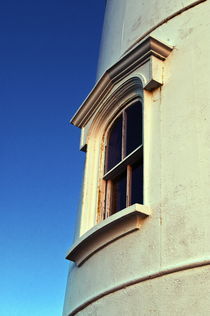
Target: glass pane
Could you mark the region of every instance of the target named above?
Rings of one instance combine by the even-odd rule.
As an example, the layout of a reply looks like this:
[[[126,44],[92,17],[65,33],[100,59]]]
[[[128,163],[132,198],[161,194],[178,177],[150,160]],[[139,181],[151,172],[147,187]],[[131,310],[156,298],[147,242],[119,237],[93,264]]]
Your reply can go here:
[[[126,172],[124,172],[124,173],[112,181],[112,213],[118,212],[126,207]]]
[[[130,154],[132,151],[142,144],[142,107],[141,102],[138,102],[126,109],[127,123],[126,145],[126,155]]]
[[[113,168],[115,165],[121,161],[122,149],[122,116],[120,116],[114,123],[112,127],[110,132],[108,146],[108,150],[107,165],[106,172]]]
[[[143,204],[143,161],[140,161],[138,162],[132,166],[132,179],[131,196],[131,204],[137,203],[142,204]]]

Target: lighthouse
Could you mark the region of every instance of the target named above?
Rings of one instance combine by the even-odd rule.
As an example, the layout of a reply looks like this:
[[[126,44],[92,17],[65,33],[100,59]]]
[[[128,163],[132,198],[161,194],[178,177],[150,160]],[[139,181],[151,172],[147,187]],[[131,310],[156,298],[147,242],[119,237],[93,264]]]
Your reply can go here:
[[[81,205],[75,240],[68,251],[66,257],[71,263],[67,283],[63,316],[78,315],[119,316],[167,316],[210,315],[210,129],[210,85],[209,81],[210,67],[210,25],[209,21],[210,5],[209,0],[107,0],[96,84],[70,121],[81,130],[80,150],[86,151],[86,160]]]

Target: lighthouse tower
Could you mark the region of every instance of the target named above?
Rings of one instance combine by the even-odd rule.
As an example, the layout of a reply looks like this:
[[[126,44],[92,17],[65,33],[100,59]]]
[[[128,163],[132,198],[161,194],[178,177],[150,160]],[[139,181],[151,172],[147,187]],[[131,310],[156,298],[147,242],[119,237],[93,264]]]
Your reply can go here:
[[[80,149],[86,152],[86,160],[80,218],[75,241],[69,250],[66,258],[72,262],[68,279],[63,315],[134,316],[210,315],[210,85],[209,81],[210,67],[210,0],[107,0],[106,10],[96,85],[73,117],[72,123],[81,129],[81,138]]]

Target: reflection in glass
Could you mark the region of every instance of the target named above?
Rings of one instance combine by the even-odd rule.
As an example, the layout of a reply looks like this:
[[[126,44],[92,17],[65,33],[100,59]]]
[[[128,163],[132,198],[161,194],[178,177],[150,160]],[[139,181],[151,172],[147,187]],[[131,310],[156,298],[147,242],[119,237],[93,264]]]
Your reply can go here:
[[[124,172],[118,177],[112,181],[112,214],[121,210],[125,208],[126,206],[126,172]]]
[[[140,102],[136,102],[135,104],[126,109],[127,123],[126,145],[126,155],[130,154],[135,149],[142,144],[142,106]]]
[[[112,126],[109,137],[108,147],[108,151],[107,164],[106,172],[113,168],[115,165],[121,161],[122,151],[122,116],[120,116],[114,123]]]
[[[132,166],[132,178],[131,197],[131,204],[137,203],[142,204],[143,204],[143,162],[139,161]]]

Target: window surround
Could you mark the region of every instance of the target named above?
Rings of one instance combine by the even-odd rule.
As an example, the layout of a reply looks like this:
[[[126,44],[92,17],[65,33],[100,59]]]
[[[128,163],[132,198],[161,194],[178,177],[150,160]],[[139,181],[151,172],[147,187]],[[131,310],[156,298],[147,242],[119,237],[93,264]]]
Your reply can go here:
[[[150,96],[150,92],[163,84],[163,75],[164,61],[173,49],[150,35],[137,46],[122,57],[118,62],[108,69],[97,83],[87,98],[78,110],[71,121],[72,124],[81,128],[81,138],[80,149],[84,151],[87,146],[87,152],[86,165],[81,213],[81,218],[78,241],[92,230],[100,231],[101,224],[104,228],[101,230],[106,232],[105,225],[116,216],[120,219],[116,222],[116,230],[120,229],[121,223],[124,222],[126,227],[127,218],[123,216],[123,211],[118,212],[102,221],[102,211],[104,203],[104,159],[106,134],[112,121],[118,116],[120,112],[137,100],[141,100],[146,97],[148,103]],[[138,204],[138,209],[141,208],[143,214],[146,206]],[[115,170],[110,170],[105,176],[108,177],[111,172],[115,172]],[[107,231],[112,235],[112,229]],[[71,260],[71,256],[67,255],[67,258]],[[151,212],[147,211],[147,217]],[[93,238],[96,244],[97,239]],[[136,151],[141,152],[141,148]],[[80,251],[80,246],[76,251]],[[146,215],[140,218],[146,218]],[[125,163],[121,160],[121,164]],[[142,105],[145,106],[145,101]],[[126,208],[125,213],[129,208]],[[124,235],[120,233],[119,236]]]

